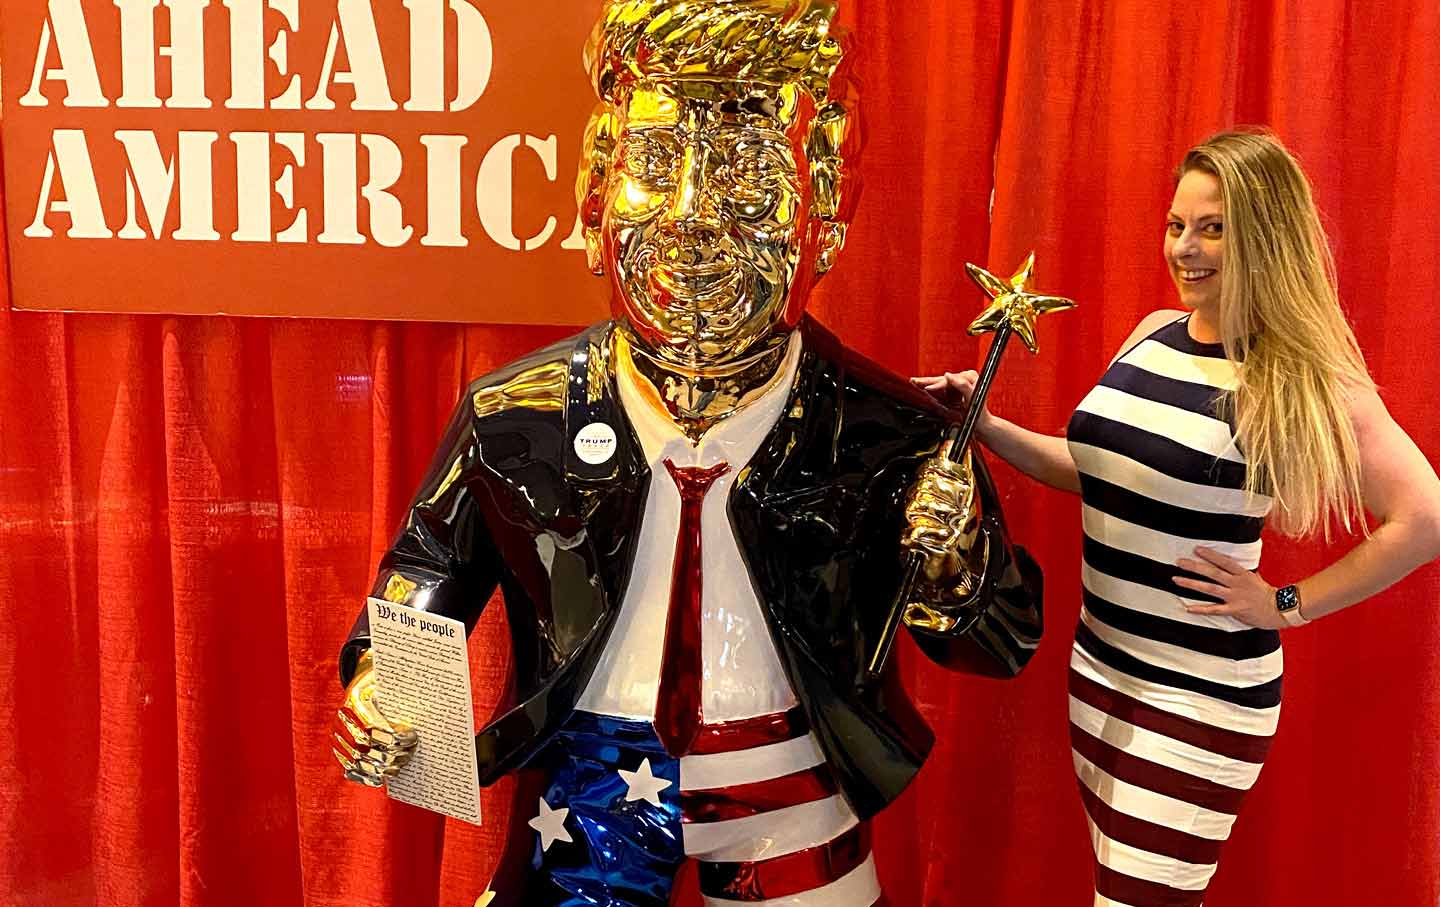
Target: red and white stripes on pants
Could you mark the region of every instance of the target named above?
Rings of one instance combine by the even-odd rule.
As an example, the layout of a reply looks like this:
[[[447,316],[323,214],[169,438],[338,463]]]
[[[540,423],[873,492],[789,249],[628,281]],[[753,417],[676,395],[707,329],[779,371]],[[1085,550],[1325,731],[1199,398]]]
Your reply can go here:
[[[695,748],[681,759],[680,778],[684,850],[699,863],[700,886],[707,907],[745,904],[766,907],[878,907],[882,898],[871,852],[868,825],[859,821],[841,794],[816,739],[806,728],[803,716],[797,708],[786,714],[703,728]]]

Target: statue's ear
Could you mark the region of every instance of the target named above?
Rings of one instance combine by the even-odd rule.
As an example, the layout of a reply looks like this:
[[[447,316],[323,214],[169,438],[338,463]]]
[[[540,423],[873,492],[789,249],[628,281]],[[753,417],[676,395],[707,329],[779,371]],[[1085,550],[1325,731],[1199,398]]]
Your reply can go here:
[[[816,114],[807,143],[807,158],[810,165],[812,193],[812,214],[820,220],[816,262],[816,273],[822,275],[832,268],[845,242],[849,209],[854,200],[845,197],[853,192],[845,173],[845,163],[841,150],[850,129],[851,118],[845,106],[837,102],[831,102],[822,107]]]
[[[823,221],[821,227],[815,267],[817,275],[824,275],[832,269],[840,252],[844,247],[847,231],[847,224],[837,221]]]
[[[603,244],[601,234],[605,188],[608,180],[612,154],[615,144],[616,116],[603,103],[591,118],[585,134],[582,150],[581,166],[577,181],[576,194],[580,212],[582,232],[589,268],[595,276],[604,276]]]
[[[601,194],[597,191],[588,195],[581,203],[582,233],[587,259],[587,263],[591,273],[598,277],[605,276],[602,235],[600,230],[601,220],[600,208],[602,201]]]

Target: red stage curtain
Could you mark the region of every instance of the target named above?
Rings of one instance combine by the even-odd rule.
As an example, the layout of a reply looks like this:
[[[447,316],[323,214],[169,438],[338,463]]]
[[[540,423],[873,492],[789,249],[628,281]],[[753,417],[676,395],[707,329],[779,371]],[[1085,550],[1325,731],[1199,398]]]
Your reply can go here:
[[[508,816],[506,784],[486,793],[486,828],[443,822],[342,782],[325,737],[339,695],[334,656],[463,380],[568,332],[564,329],[30,314],[3,310],[0,325],[0,585],[7,606],[0,634],[0,691],[12,741],[0,750],[0,901],[16,905],[470,905],[485,886]],[[901,373],[973,366],[980,350],[962,331],[979,302],[959,267],[967,258],[1007,269],[1036,247],[1042,287],[1080,299],[1082,309],[1044,322],[1040,359],[1013,352],[993,401],[1000,413],[1057,432],[1139,316],[1174,302],[1159,257],[1171,168],[1188,145],[1231,123],[1270,123],[1306,163],[1331,230],[1348,310],[1391,410],[1432,459],[1440,449],[1434,392],[1440,336],[1440,132],[1440,19],[1431,0],[1266,0],[1160,5],[1132,0],[862,0],[847,12],[866,54],[866,193],[847,254],[812,308],[851,344]],[[1440,897],[1440,572],[1432,566],[1369,604],[1287,636],[1286,697],[1278,744],[1224,856],[1208,904],[1433,906]],[[1046,567],[1050,633],[1034,667],[1014,683],[951,676],[904,650],[906,680],[941,741],[920,780],[877,823],[881,873],[893,905],[1037,905],[1089,903],[1089,845],[1069,763],[1064,675],[1078,603],[1078,504],[998,469],[1012,529]],[[1344,549],[1271,537],[1264,570],[1271,582],[1301,577]],[[481,700],[493,699],[506,669],[497,608],[472,645]]]

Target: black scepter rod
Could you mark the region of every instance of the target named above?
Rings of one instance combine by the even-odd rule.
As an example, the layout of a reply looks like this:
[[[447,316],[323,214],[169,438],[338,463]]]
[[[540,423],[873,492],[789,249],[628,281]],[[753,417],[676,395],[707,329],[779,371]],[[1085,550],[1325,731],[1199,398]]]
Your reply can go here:
[[[967,273],[992,300],[991,305],[968,327],[971,336],[994,331],[995,336],[962,421],[946,430],[941,446],[941,456],[952,462],[961,462],[972,440],[975,428],[1011,337],[1018,332],[1032,353],[1038,352],[1033,322],[1039,315],[1075,307],[1075,302],[1067,298],[1030,293],[1026,288],[1033,272],[1035,256],[1032,252],[1012,278],[1006,281],[975,265],[967,263]],[[881,677],[891,654],[898,631],[926,559],[924,552],[911,550],[907,553],[902,582],[892,603],[876,648],[865,670],[864,683],[873,683]]]
[[[963,420],[948,427],[941,444],[942,457],[952,462],[961,462],[970,444],[979,415],[982,411],[1009,341],[1014,332],[1008,321],[999,327],[979,376]],[[892,602],[876,649],[866,670],[866,681],[874,682],[881,677],[892,651],[905,610],[922,571],[926,557],[925,552],[910,550],[907,555],[902,581],[896,596]]]

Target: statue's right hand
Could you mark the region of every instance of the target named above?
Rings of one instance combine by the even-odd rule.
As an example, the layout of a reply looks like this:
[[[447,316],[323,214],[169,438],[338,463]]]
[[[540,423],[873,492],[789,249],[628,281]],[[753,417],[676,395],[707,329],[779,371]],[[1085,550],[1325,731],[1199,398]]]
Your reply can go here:
[[[941,375],[916,377],[910,379],[913,384],[928,393],[945,406],[962,411],[967,408],[978,381],[978,372],[973,369],[958,373],[947,372]],[[976,427],[981,434],[990,426],[994,418],[987,405],[982,411],[977,420]]]
[[[418,736],[408,727],[391,721],[384,715],[375,699],[376,681],[371,654],[367,651],[362,657],[335,720],[332,739],[332,751],[344,770],[346,779],[372,787],[378,787],[398,773],[412,756],[418,743]]]

